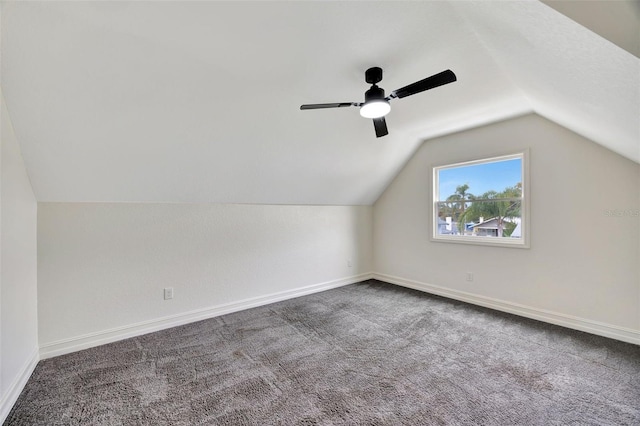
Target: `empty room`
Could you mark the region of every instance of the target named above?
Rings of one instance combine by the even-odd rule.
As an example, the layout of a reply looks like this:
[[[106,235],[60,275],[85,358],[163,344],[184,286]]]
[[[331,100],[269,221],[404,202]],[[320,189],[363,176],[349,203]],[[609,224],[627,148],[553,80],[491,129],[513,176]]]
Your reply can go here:
[[[44,1],[0,0],[0,173],[0,425],[640,425],[640,3],[636,1]]]

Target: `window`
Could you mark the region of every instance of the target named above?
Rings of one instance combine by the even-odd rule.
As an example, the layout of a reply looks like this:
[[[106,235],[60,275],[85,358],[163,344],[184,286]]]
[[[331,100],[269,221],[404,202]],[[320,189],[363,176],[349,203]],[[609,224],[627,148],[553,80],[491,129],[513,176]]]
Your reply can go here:
[[[433,193],[434,207],[432,239],[436,241],[521,247],[528,247],[527,199],[526,164],[525,152],[513,155],[509,155],[442,166],[433,168]]]

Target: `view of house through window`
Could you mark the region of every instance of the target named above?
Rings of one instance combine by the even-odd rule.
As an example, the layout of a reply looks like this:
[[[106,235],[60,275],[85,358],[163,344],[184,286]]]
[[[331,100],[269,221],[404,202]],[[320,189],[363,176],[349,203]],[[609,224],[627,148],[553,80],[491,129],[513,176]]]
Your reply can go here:
[[[438,167],[434,167],[434,239],[489,243],[524,244],[524,201],[523,186],[524,182],[523,154],[506,156]]]

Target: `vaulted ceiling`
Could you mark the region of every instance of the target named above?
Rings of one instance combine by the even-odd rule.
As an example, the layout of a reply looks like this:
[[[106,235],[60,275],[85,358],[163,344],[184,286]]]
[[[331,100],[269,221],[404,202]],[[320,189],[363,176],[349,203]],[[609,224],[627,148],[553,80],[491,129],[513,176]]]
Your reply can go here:
[[[539,1],[511,2],[57,2],[19,1],[2,3],[2,91],[38,201],[203,202],[352,205],[373,203],[422,142],[433,137],[534,111],[636,162],[640,162],[640,59]],[[457,74],[458,82],[393,102],[387,120],[390,136],[376,139],[371,121],[360,117],[357,108],[299,111],[302,103],[361,101],[365,90],[364,71],[374,65],[385,69],[381,86],[389,91],[449,68]]]

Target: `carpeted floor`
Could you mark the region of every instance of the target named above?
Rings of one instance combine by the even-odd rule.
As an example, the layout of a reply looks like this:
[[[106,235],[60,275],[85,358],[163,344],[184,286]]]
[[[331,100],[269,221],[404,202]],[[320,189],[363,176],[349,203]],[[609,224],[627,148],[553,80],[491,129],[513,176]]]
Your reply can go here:
[[[374,281],[366,282],[228,315],[42,361],[40,362],[4,425],[467,425],[640,425],[640,347],[481,308]]]

